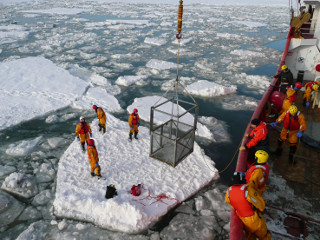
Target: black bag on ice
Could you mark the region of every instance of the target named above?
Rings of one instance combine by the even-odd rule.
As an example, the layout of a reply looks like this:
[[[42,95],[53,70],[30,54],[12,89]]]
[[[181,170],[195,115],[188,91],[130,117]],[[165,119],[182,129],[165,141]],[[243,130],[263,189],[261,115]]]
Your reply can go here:
[[[105,193],[105,198],[108,199],[112,198],[117,195],[117,193],[116,189],[114,185],[109,185],[108,187],[107,185],[106,195]]]

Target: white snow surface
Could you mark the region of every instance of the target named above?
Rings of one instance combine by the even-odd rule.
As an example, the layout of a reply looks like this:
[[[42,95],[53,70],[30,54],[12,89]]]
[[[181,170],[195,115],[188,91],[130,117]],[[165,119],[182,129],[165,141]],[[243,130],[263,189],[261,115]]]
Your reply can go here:
[[[91,222],[103,228],[132,233],[143,231],[149,227],[176,205],[194,194],[201,188],[219,177],[218,172],[210,158],[202,155],[202,151],[196,142],[194,146],[194,152],[185,159],[175,168],[149,157],[149,129],[139,126],[139,139],[128,143],[129,123],[118,120],[110,114],[107,123],[107,132],[103,136],[98,132],[97,125],[98,121],[94,120],[91,125],[100,159],[101,173],[107,180],[98,179],[90,176],[90,167],[87,154],[82,153],[78,142],[74,141],[60,159],[57,176],[57,183],[55,199],[53,203],[55,214],[59,216]],[[114,183],[119,195],[111,199],[105,199],[106,186]],[[136,198],[128,192],[132,185],[143,184],[142,194]]]
[[[139,86],[142,86],[147,84],[147,81],[144,81],[149,77],[146,75],[135,76],[131,75],[125,75],[127,76],[122,76],[118,77],[118,78],[115,83],[119,85],[125,86],[129,86],[135,84]]]
[[[122,111],[122,109],[117,99],[112,95],[108,93],[105,89],[99,87],[97,88],[92,87],[94,88],[89,88],[86,94],[77,100],[73,102],[73,107],[81,109],[89,109],[91,108],[93,104],[97,105],[101,107],[106,111],[111,112],[118,112]]]
[[[26,198],[30,198],[34,196],[38,193],[38,189],[37,184],[34,177],[31,175],[15,172],[9,175],[2,184],[1,189],[18,196],[21,197]]]
[[[154,59],[152,59],[148,61],[146,65],[148,67],[154,69],[162,70],[173,69],[177,68],[177,64],[176,63],[160,60]],[[179,68],[181,68],[184,66],[180,64],[179,63]]]
[[[187,86],[186,85],[186,89],[190,94],[203,97],[207,97],[207,98],[224,95],[234,93],[236,93],[237,87],[235,86],[226,87],[216,83],[207,81],[208,80],[200,80],[198,81]]]
[[[168,100],[164,97],[158,96],[147,96],[140,98],[135,98],[133,103],[127,107],[127,111],[132,114],[133,109],[137,107],[140,118],[145,121],[150,122],[150,110],[152,106],[160,104]],[[198,122],[197,127],[196,135],[210,140],[215,141],[214,135],[209,129],[208,127]],[[170,119],[170,116],[162,114],[154,114],[154,122],[158,124],[164,123]],[[188,113],[181,118],[180,119],[181,122],[186,123],[190,125],[193,125],[194,118],[192,114]],[[169,102],[156,109],[158,109],[167,113],[171,113],[172,103]],[[173,103],[173,114],[177,114],[177,105]],[[179,115],[187,111],[179,105]]]
[[[88,84],[82,80],[69,74],[66,70],[56,66],[53,62],[42,57],[30,57],[26,58],[0,63],[0,100],[1,104],[0,109],[1,113],[0,118],[0,130],[45,114],[52,111],[68,106],[75,99],[84,92]]]

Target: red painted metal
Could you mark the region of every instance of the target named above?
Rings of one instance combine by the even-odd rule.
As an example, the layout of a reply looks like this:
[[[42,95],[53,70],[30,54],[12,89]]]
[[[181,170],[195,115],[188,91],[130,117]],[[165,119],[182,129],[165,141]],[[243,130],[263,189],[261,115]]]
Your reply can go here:
[[[250,133],[251,130],[250,123],[252,119],[257,118],[264,120],[265,118],[264,114],[266,104],[270,97],[273,92],[278,89],[277,85],[278,83],[278,79],[274,78],[272,83],[271,83],[252,116],[252,117],[247,126],[245,133]],[[239,219],[234,210],[232,209],[230,219],[230,240],[244,240],[245,238],[244,234],[242,221]],[[246,171],[248,152],[246,151],[239,151],[238,159],[236,167],[236,172],[244,172]],[[293,29],[291,26],[288,34],[286,43],[282,58],[277,71],[277,75],[281,70],[281,66],[285,64],[285,62],[288,52],[290,41],[293,35]],[[247,143],[247,138],[244,138],[242,142],[242,146]]]
[[[320,64],[317,64],[319,65],[315,65],[317,66],[315,67],[316,71],[320,72]]]

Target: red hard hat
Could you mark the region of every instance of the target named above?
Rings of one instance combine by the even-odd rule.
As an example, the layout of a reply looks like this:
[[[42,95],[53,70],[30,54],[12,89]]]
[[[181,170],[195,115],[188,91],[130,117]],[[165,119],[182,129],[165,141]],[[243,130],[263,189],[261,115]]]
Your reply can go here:
[[[94,140],[93,139],[89,139],[88,141],[88,145],[93,146],[94,144]]]
[[[133,109],[133,113],[137,113],[139,111],[136,109],[137,108]]]
[[[295,87],[299,89],[303,87],[301,86],[303,86],[301,82],[297,82],[295,85]]]
[[[97,109],[97,106],[95,105],[92,106],[93,109]]]

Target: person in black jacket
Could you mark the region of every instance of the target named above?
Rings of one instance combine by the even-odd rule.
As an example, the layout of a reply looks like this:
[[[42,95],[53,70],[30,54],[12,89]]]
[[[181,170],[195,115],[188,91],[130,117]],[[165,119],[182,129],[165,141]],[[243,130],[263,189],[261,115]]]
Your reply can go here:
[[[280,90],[281,92],[286,93],[287,88],[289,87],[293,87],[293,75],[291,71],[290,71],[286,65],[283,65],[281,68],[282,71],[277,75],[273,76],[275,78],[280,78],[281,85],[280,86]]]

